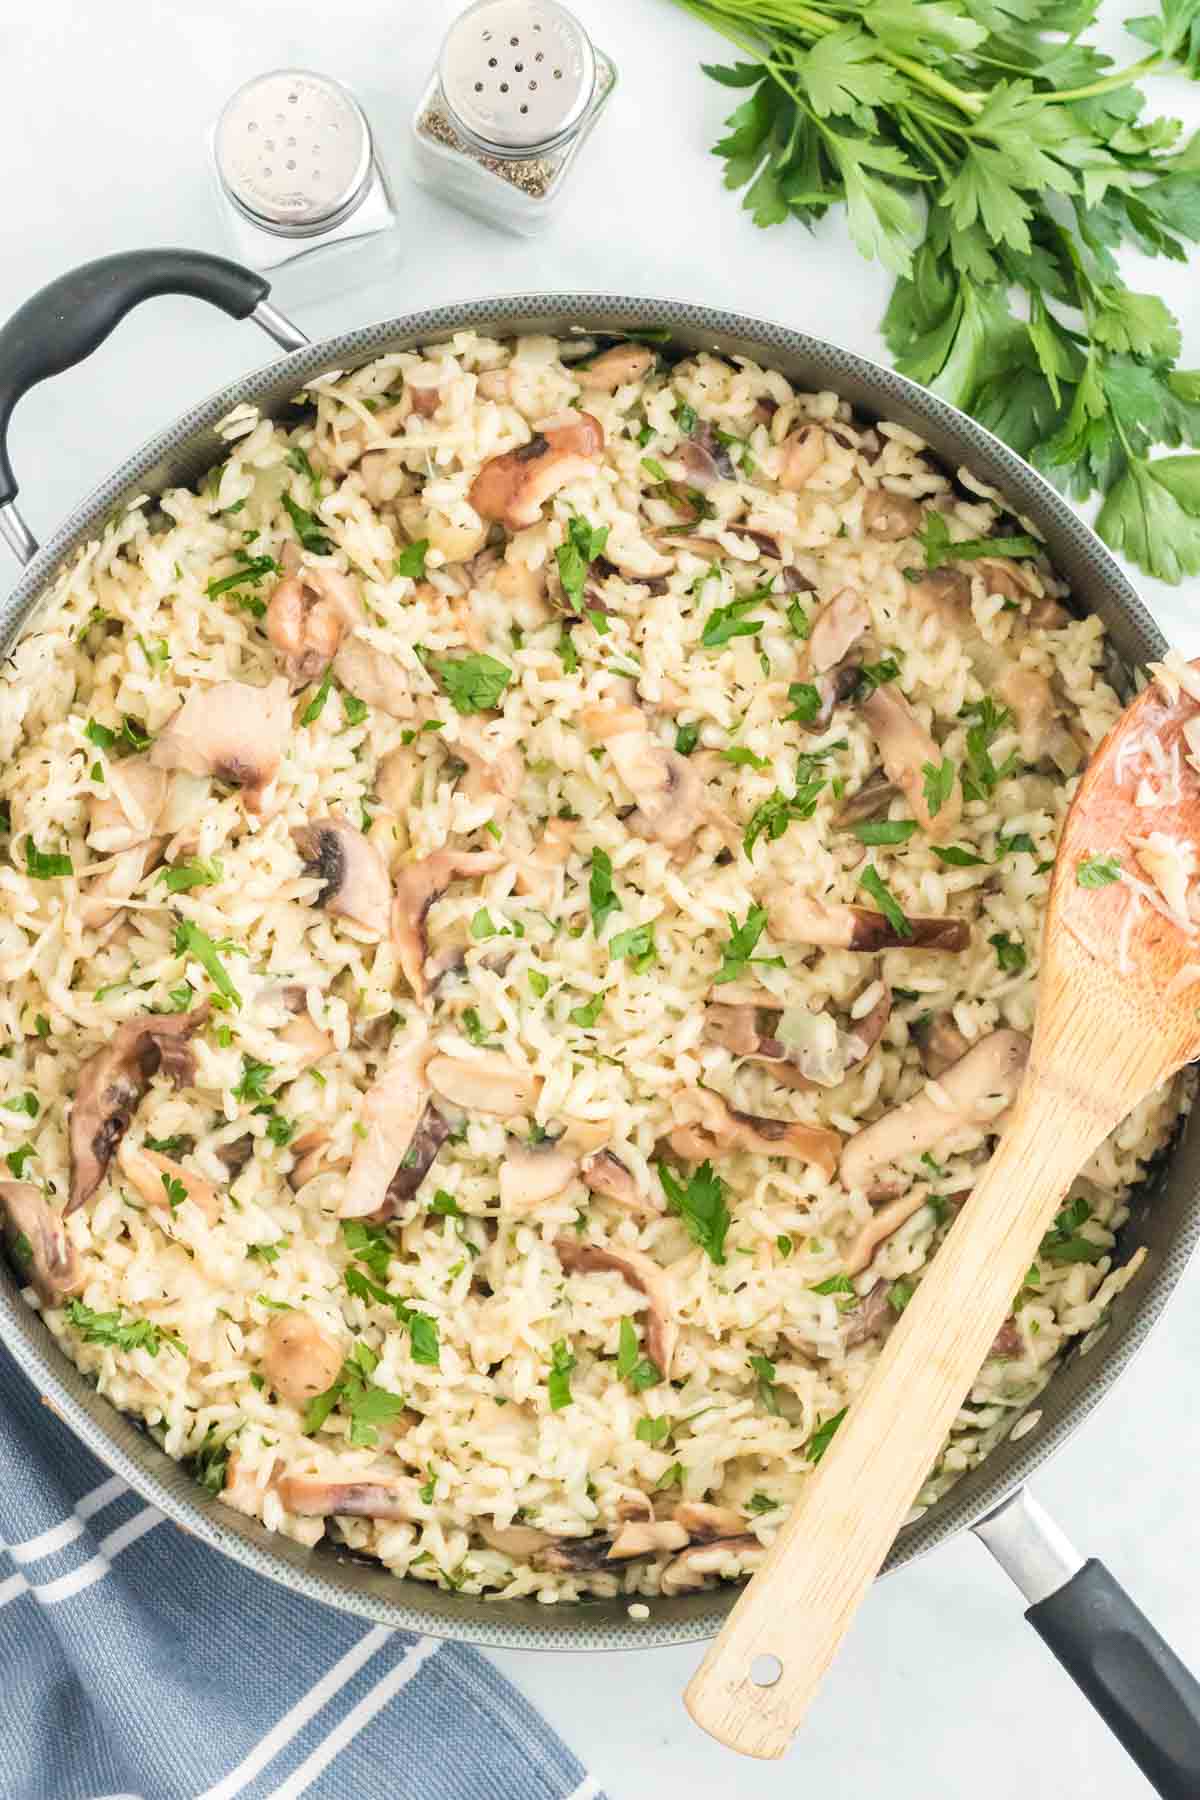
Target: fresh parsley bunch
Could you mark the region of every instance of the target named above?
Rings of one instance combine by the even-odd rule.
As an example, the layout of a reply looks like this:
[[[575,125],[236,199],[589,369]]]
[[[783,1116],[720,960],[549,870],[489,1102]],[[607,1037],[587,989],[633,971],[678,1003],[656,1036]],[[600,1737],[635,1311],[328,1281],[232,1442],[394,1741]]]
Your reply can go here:
[[[1151,574],[1172,583],[1200,571],[1200,456],[1151,457],[1154,446],[1200,446],[1200,371],[1178,370],[1179,325],[1157,294],[1133,292],[1122,280],[1113,252],[1123,245],[1182,262],[1200,235],[1200,131],[1181,144],[1179,121],[1145,116],[1140,78],[1173,65],[1200,79],[1200,0],[1158,0],[1159,12],[1126,22],[1150,52],[1121,70],[1083,38],[1095,19],[1097,0],[676,0],[733,42],[749,60],[704,71],[726,87],[749,90],[715,149],[758,226],[796,217],[810,227],[834,205],[845,205],[851,237],[864,255],[882,261],[898,278],[882,327],[899,369],[975,416],[1074,498],[1102,495],[1097,527],[1105,540]]]

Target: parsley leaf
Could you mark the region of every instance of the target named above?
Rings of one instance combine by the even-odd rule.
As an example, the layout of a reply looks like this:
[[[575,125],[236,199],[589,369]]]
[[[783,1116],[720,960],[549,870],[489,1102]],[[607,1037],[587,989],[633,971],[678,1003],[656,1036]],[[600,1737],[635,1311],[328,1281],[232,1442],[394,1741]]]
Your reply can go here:
[[[907,938],[912,936],[912,927],[903,911],[873,864],[868,864],[859,877],[859,884],[874,900],[885,917],[900,937]]]
[[[25,851],[26,873],[31,879],[48,880],[71,876],[74,872],[72,859],[69,855],[60,853],[42,853],[34,844],[32,838],[27,836],[25,840]]]
[[[752,859],[755,845],[764,833],[769,841],[777,841],[792,822],[810,819],[815,812],[819,796],[825,784],[823,777],[798,781],[796,792],[788,797],[779,788],[753,812],[743,835],[743,846],[746,856]]]
[[[426,558],[430,546],[428,539],[421,539],[408,544],[398,557],[394,559],[393,568],[395,575],[416,581],[424,580],[426,572]]]
[[[1037,556],[1043,546],[1028,535],[952,541],[944,514],[930,510],[917,537],[924,550],[927,570],[933,571],[950,562],[974,560],[985,557],[1016,558]]]
[[[179,918],[176,923],[173,946],[176,955],[194,957],[206,970],[218,992],[234,1006],[240,1008],[241,997],[220,960],[219,951],[236,949],[229,939],[216,942],[191,921]]]
[[[555,551],[555,558],[564,592],[573,610],[577,610],[582,600],[588,571],[591,565],[603,552],[609,535],[609,527],[594,527],[575,513],[567,522],[566,539]]]
[[[669,1211],[680,1217],[693,1241],[703,1249],[715,1264],[725,1264],[725,1240],[731,1218],[725,1199],[725,1183],[713,1170],[710,1162],[706,1160],[683,1183],[667,1163],[659,1162],[657,1168]]]
[[[645,924],[614,935],[607,946],[612,960],[629,960],[637,974],[643,973],[657,961],[657,951],[653,924]]]
[[[843,1408],[820,1426],[812,1435],[803,1453],[809,1461],[815,1465],[820,1462],[826,1452],[833,1437],[846,1415],[847,1408]]]
[[[606,922],[611,913],[621,909],[621,903],[616,897],[612,880],[612,863],[610,855],[598,847],[592,850],[590,864],[589,891],[589,902],[594,932],[597,937],[601,935]]]
[[[474,653],[465,657],[431,661],[430,666],[457,711],[465,715],[496,709],[512,677],[513,670],[486,653]]]
[[[924,795],[929,814],[934,817],[949,799],[954,789],[956,771],[952,760],[944,757],[939,765],[927,762],[922,765]]]
[[[1090,889],[1106,886],[1120,879],[1121,861],[1114,855],[1103,855],[1099,853],[1093,853],[1081,859],[1077,864],[1076,875],[1077,886]]]
[[[1006,930],[991,935],[987,941],[994,948],[1000,969],[1006,973],[1018,973],[1027,966],[1027,954],[1025,948],[1018,940],[1014,940]]]
[[[551,1409],[556,1411],[561,1410],[572,1403],[570,1377],[576,1366],[576,1358],[570,1351],[564,1338],[559,1338],[552,1344],[552,1361],[547,1383],[548,1398]]]
[[[170,893],[187,891],[194,887],[215,884],[223,880],[224,872],[222,863],[217,859],[196,858],[190,861],[172,865],[161,870],[157,879],[162,882]]]
[[[730,937],[721,948],[722,963],[714,979],[714,985],[721,985],[742,977],[747,967],[753,964],[775,967],[786,967],[783,957],[754,957],[753,952],[767,923],[766,908],[754,906],[749,909],[744,923],[739,926],[734,915],[727,915],[730,928]]]
[[[145,1318],[123,1318],[119,1310],[102,1313],[92,1309],[76,1298],[70,1298],[65,1309],[68,1323],[89,1343],[114,1348],[127,1354],[142,1348],[153,1357],[157,1357],[163,1344],[180,1355],[187,1355],[186,1348],[177,1334]]]
[[[759,1401],[766,1411],[774,1415],[779,1415],[781,1410],[776,1392],[776,1371],[775,1364],[764,1356],[752,1354],[748,1359],[752,1371],[757,1378],[757,1389]]]
[[[328,555],[333,549],[332,542],[322,529],[313,513],[305,509],[293,500],[289,494],[285,493],[281,497],[282,503],[290,518],[303,548],[314,555]]]
[[[634,1392],[640,1392],[659,1384],[663,1378],[660,1370],[649,1358],[642,1356],[636,1327],[630,1318],[622,1317],[619,1327],[619,1347],[616,1367],[619,1378],[628,1382]]]
[[[864,845],[899,845],[907,842],[918,828],[914,820],[863,821],[851,826],[852,834]]]
[[[745,614],[759,604],[763,596],[756,593],[713,610],[706,619],[700,642],[706,648],[719,648],[734,639],[757,634],[763,628],[764,620],[747,618]]]

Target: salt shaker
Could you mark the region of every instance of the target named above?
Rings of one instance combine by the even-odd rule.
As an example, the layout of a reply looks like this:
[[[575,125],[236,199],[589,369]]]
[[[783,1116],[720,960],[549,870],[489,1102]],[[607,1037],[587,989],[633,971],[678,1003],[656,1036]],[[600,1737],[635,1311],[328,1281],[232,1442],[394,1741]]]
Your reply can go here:
[[[210,138],[211,157],[227,233],[238,259],[259,270],[270,270],[389,231],[396,218],[365,113],[349,90],[325,75],[299,70],[276,70],[249,80],[226,102]]]
[[[582,24],[556,0],[478,0],[455,21],[444,40],[435,71],[416,109],[411,136],[413,173],[418,182],[487,221],[526,235],[548,223],[563,193],[569,171],[616,84],[616,67],[594,46]]]

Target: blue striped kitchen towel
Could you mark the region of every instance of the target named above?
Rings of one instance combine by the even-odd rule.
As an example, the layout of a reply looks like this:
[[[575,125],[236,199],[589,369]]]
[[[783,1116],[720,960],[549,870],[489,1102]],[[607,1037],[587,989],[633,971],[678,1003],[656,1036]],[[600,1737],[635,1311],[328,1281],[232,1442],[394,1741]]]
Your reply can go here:
[[[549,1728],[480,1655],[466,1648],[367,1624],[277,1587],[173,1528],[87,1451],[43,1404],[6,1352],[0,1350],[0,1792],[3,1800],[316,1800],[604,1800],[599,1788]]]

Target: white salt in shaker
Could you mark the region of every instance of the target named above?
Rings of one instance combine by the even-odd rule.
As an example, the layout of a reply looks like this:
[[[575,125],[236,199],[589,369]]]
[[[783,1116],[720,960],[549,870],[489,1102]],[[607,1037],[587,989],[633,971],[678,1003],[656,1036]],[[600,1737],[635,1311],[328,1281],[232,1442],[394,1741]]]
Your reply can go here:
[[[591,42],[582,24],[556,0],[478,0],[451,27],[443,43],[436,70],[416,109],[411,136],[413,173],[418,182],[487,221],[526,235],[546,225],[562,195],[570,168],[616,84],[616,68]]]

